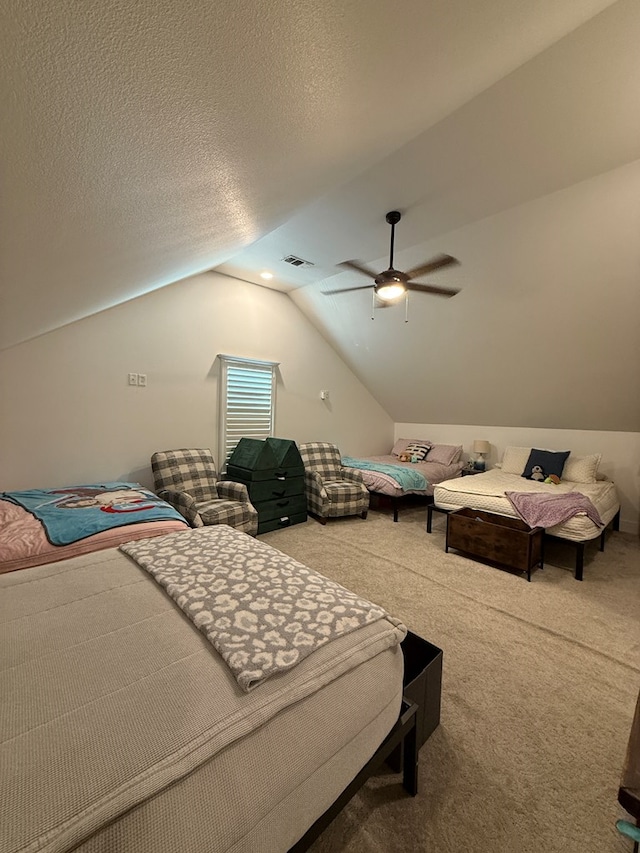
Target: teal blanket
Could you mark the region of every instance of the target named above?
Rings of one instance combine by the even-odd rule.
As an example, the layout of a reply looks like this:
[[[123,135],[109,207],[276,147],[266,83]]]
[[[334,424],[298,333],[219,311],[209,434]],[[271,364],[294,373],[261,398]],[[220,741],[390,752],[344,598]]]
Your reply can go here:
[[[350,457],[342,457],[342,466],[355,468],[363,470],[370,470],[386,474],[394,479],[404,491],[415,490],[424,490],[429,486],[428,482],[422,473],[403,466],[384,463],[375,462],[365,459],[361,459]]]
[[[67,545],[102,531],[125,525],[162,519],[184,520],[182,516],[167,503],[139,484],[126,482],[109,482],[55,489],[0,492],[0,498],[21,506],[42,522],[48,541],[55,545]]]

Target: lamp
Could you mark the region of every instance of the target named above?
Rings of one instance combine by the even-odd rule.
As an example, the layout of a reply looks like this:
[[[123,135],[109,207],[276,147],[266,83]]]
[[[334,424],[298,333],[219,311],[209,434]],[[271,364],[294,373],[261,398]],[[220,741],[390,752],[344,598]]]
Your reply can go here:
[[[484,456],[490,452],[490,443],[485,440],[474,440],[473,445],[473,452],[479,455],[475,461],[474,466],[475,470],[485,471],[485,461]]]

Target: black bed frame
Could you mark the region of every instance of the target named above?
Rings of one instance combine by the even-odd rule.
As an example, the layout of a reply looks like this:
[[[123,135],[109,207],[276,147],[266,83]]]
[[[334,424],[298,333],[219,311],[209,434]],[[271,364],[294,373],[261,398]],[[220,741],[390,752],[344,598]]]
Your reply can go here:
[[[382,493],[372,491],[370,494],[370,508],[375,509],[381,509],[386,506],[390,505],[393,511],[393,521],[398,522],[399,511],[402,507],[420,505],[425,505],[433,502],[433,496],[410,493],[404,495],[396,496],[386,495]]]
[[[583,581],[584,556],[585,546],[591,540],[578,542],[553,536],[545,533],[545,538],[549,538],[562,542],[568,542],[576,547],[575,580]],[[620,527],[620,508],[610,523],[613,531],[619,531]],[[605,536],[608,526],[607,524],[601,531],[599,539],[600,540],[599,549],[601,552],[605,550]]]
[[[399,718],[390,732],[372,757],[347,786],[333,803],[314,823],[288,853],[304,853],[320,835],[369,778],[387,761],[393,771],[402,773],[402,785],[409,795],[416,796],[418,789],[419,750],[439,724],[440,718],[442,668],[443,653],[441,649],[409,631],[401,644],[404,658],[403,697]]]

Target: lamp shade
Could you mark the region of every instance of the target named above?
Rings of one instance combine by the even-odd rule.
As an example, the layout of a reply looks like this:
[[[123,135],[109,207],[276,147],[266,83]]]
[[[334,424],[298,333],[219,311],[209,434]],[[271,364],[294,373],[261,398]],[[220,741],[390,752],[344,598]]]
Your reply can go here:
[[[406,286],[401,282],[390,281],[376,287],[375,293],[378,298],[385,301],[391,301],[398,298],[406,293]]]
[[[473,453],[488,454],[490,451],[490,443],[485,440],[474,440],[473,447]]]

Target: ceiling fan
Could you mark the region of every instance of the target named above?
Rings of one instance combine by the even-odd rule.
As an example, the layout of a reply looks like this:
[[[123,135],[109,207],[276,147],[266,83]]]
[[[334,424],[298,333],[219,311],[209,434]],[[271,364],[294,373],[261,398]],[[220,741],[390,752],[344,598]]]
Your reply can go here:
[[[325,295],[342,293],[365,289],[373,287],[374,297],[383,302],[378,307],[386,307],[410,291],[421,292],[448,297],[456,295],[460,290],[413,282],[415,278],[434,272],[445,267],[459,263],[458,259],[446,254],[438,255],[427,262],[406,272],[394,269],[393,265],[395,226],[401,219],[401,213],[397,211],[391,211],[386,214],[386,220],[391,226],[390,258],[388,270],[378,273],[367,268],[358,261],[352,260],[343,262],[338,265],[353,270],[374,279],[374,284],[336,290],[324,291]]]

